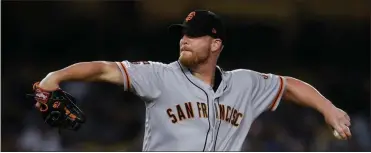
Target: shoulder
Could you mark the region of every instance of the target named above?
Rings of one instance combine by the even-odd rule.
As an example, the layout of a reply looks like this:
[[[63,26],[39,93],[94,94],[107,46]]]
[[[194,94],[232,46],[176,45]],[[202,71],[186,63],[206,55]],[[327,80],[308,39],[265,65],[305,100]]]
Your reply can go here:
[[[125,60],[121,62],[123,63],[128,67],[132,66],[141,67],[148,67],[161,68],[165,68],[163,69],[169,68],[169,64],[163,62],[157,61],[131,61]]]
[[[259,77],[267,78],[271,74],[268,74],[253,70],[249,69],[236,69],[226,72],[229,73],[231,76],[233,80],[240,80],[249,81],[253,81],[257,79],[259,79]]]
[[[173,71],[177,71],[181,72],[182,70],[182,68],[178,61],[173,61],[175,62],[172,62],[168,64],[167,65],[168,68]]]
[[[253,70],[247,69],[236,69],[226,72],[229,73],[233,76],[236,77],[242,77],[247,76],[254,75],[258,73],[260,72],[258,72]]]
[[[128,67],[134,67],[140,69],[152,71],[159,73],[177,73],[182,72],[182,69],[178,62],[176,61],[168,63],[163,62],[159,61],[140,61],[134,62],[124,61]]]
[[[144,65],[154,65],[159,66],[166,65],[165,63],[157,61],[133,61],[125,60],[121,62],[125,63],[123,64],[132,65],[138,65],[138,66],[142,65],[146,66]]]

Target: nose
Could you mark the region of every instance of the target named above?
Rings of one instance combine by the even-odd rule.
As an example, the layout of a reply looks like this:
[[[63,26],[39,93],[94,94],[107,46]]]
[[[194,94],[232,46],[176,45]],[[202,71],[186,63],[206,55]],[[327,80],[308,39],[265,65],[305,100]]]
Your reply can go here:
[[[180,41],[180,43],[181,45],[188,44],[189,39],[190,38],[185,35],[183,35]]]

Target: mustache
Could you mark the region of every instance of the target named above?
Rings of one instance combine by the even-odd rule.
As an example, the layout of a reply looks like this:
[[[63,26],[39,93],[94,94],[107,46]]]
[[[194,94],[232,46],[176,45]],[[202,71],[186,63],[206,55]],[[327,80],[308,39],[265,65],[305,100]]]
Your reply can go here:
[[[182,46],[181,48],[180,46],[180,51],[186,51],[184,50],[188,51],[191,51],[192,53],[192,49],[188,47],[184,46]]]

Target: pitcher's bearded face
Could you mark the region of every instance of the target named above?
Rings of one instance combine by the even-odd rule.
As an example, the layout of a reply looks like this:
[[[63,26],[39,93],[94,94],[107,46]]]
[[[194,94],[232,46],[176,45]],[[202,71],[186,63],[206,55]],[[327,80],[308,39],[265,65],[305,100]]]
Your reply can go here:
[[[211,52],[210,53],[211,43],[211,39],[205,36],[203,37],[192,38],[185,35],[184,35],[180,41],[180,55],[179,60],[181,64],[189,68],[194,67],[205,62],[209,59]]]

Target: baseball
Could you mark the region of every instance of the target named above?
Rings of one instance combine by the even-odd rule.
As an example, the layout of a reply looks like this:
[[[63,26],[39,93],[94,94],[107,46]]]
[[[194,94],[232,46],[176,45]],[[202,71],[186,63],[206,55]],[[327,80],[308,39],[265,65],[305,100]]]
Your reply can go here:
[[[342,139],[341,135],[335,130],[333,130],[333,135],[338,139]]]
[[[344,140],[344,137],[343,139],[339,132],[337,132],[334,128],[333,133],[333,135],[338,139]]]

